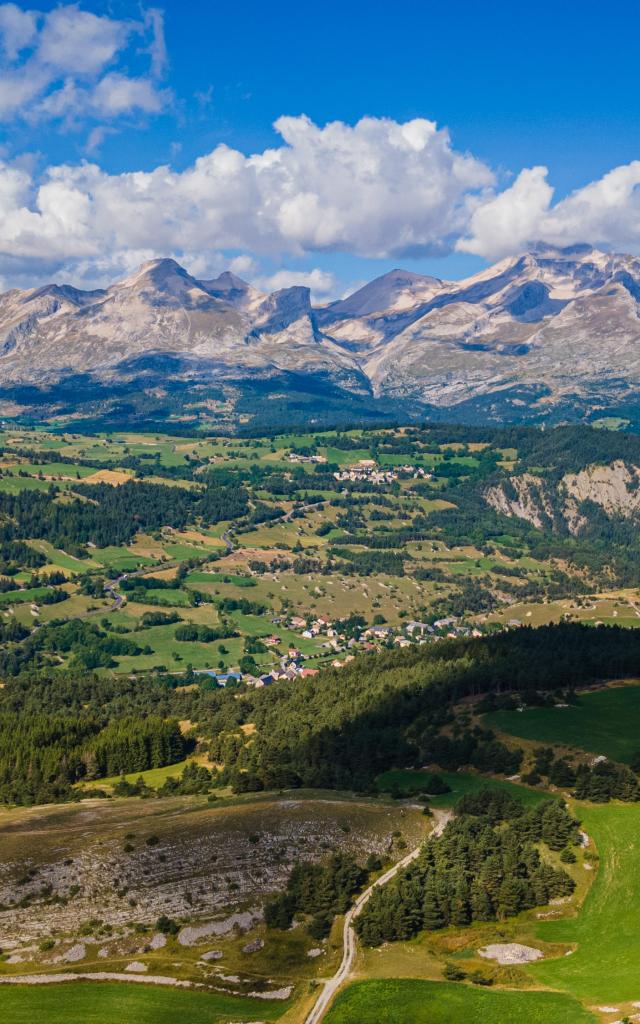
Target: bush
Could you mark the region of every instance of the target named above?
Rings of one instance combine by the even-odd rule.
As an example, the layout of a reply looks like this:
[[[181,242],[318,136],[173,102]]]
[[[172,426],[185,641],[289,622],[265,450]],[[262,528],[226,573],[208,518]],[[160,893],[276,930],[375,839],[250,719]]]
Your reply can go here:
[[[446,980],[451,981],[463,981],[467,973],[457,966],[450,962],[446,962],[443,969],[443,975]]]
[[[176,935],[179,930],[179,925],[172,919],[163,914],[156,920],[156,930],[165,935],[172,936]]]

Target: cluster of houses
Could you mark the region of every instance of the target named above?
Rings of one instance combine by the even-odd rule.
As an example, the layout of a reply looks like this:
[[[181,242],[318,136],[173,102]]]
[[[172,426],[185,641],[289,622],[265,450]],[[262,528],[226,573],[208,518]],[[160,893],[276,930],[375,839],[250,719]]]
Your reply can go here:
[[[306,463],[313,464],[327,464],[327,458],[319,454],[307,455],[302,455],[295,452],[291,452],[288,457],[290,462],[300,464]]]
[[[311,621],[295,614],[286,623],[288,628],[299,631],[306,640],[322,637],[321,646],[328,656],[336,655],[327,665],[339,670],[355,659],[355,651],[372,652],[385,647],[407,648],[414,645],[436,642],[444,638],[466,637],[483,635],[479,629],[461,625],[453,615],[431,623],[408,621],[399,626],[375,625],[365,628],[350,637],[342,631],[340,619],[335,621],[321,615]],[[319,670],[304,665],[305,656],[299,649],[290,646],[285,654],[280,657],[279,666],[257,676],[237,672],[217,672],[213,670],[202,670],[196,674],[210,676],[221,687],[232,686],[241,683],[251,687],[260,688],[281,681],[292,682],[317,675]],[[281,648],[282,637],[275,633],[261,639],[266,647],[273,650]]]
[[[277,681],[287,681],[292,682],[298,679],[308,678],[318,674],[318,669],[305,667],[302,663],[304,656],[300,650],[290,647],[285,655],[281,658],[279,668],[272,668],[269,672],[256,677],[250,675],[243,677],[243,682],[247,685],[257,688],[268,686]],[[281,642],[281,638],[275,635],[265,639],[264,642],[271,647],[275,646]]]
[[[342,470],[334,472],[333,477],[339,481],[360,481],[365,480],[376,484],[389,483],[397,480],[401,477],[417,479],[431,479],[433,475],[421,467],[409,465],[398,466],[392,469],[380,469],[374,459],[362,459]]]

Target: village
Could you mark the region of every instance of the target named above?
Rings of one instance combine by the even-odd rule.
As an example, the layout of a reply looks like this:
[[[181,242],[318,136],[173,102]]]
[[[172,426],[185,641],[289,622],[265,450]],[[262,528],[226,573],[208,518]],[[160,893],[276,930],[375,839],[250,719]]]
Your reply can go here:
[[[290,630],[297,630],[304,639],[327,638],[320,642],[325,655],[322,660],[322,668],[342,669],[355,659],[357,653],[372,653],[387,649],[400,649],[437,642],[447,638],[480,637],[483,632],[478,628],[461,624],[455,616],[449,616],[430,623],[411,620],[397,627],[380,624],[353,628],[348,620],[333,620],[325,616],[308,619],[294,614],[289,620],[273,619],[271,624],[284,626]],[[209,669],[199,670],[198,675],[207,675],[221,687],[244,685],[255,688],[261,688],[279,682],[293,682],[318,675],[320,668],[306,665],[311,656],[292,646],[282,653],[282,636],[275,633],[262,638],[262,643],[279,658],[279,664],[259,676],[238,671],[218,672]]]
[[[381,484],[391,483],[400,479],[432,479],[433,474],[420,467],[409,464],[387,469],[381,469],[375,459],[360,459],[344,468],[333,472],[334,479],[341,481],[366,481],[376,484]],[[327,464],[327,458],[317,454],[306,455],[295,452],[291,452],[288,457],[289,462],[296,464]]]

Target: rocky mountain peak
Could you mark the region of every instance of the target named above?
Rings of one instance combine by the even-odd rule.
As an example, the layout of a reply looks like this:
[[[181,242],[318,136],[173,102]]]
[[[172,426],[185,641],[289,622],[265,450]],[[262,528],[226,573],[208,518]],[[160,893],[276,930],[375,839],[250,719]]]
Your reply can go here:
[[[90,292],[57,283],[25,291],[15,289],[0,296],[0,368],[4,382],[52,380],[76,371],[113,378],[152,354],[158,367],[167,365],[167,356],[189,362],[191,377],[239,378],[285,371],[328,377],[347,389],[414,408],[445,407],[504,409],[505,395],[514,395],[513,410],[541,403],[540,416],[562,403],[608,406],[634,399],[640,389],[640,258],[579,245],[562,249],[539,244],[529,252],[508,258],[463,281],[446,281],[400,269],[391,270],[338,301],[313,310],[308,288],[297,286],[265,294],[228,270],[211,280],[198,280],[171,258],[151,260],[107,289]]]

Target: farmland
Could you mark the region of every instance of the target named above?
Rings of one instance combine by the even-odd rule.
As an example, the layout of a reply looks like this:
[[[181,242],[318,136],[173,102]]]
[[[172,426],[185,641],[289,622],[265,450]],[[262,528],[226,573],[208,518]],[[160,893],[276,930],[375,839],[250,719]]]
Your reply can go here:
[[[451,1024],[463,1020],[471,1024],[512,1024],[523,1019],[532,1024],[593,1024],[594,1017],[577,1002],[569,997],[551,993],[512,992],[472,990],[451,984],[414,980],[363,981],[348,988],[337,1000],[327,1018],[327,1024],[350,1024],[356,1020],[361,1024]]]
[[[2,991],[2,1008],[16,1024],[29,1024],[36,1019],[45,1020],[52,1024],[117,1024],[124,1020],[134,1020],[140,1024],[171,1024],[181,1018],[196,1024],[224,1024],[240,1015],[244,1021],[274,1021],[282,1015],[283,1007],[247,998],[225,995],[162,989],[152,986],[105,983],[88,984],[66,982],[62,993],[56,986],[11,986]]]
[[[30,527],[34,536],[19,537],[35,554],[7,561],[6,590],[0,594],[3,617],[29,627],[53,620],[92,618],[107,645],[115,630],[130,634],[130,650],[103,658],[97,670],[117,673],[200,670],[258,675],[282,670],[289,648],[302,652],[289,662],[290,673],[345,659],[360,650],[413,643],[439,636],[564,620],[640,624],[634,588],[603,589],[602,559],[595,549],[591,565],[576,559],[572,544],[545,546],[534,530],[498,520],[487,506],[473,531],[463,508],[484,481],[527,464],[528,455],[496,435],[493,441],[448,440],[445,429],[360,430],[311,436],[282,434],[270,439],[179,437],[123,433],[89,435],[6,428],[0,435],[0,492],[15,500],[34,487],[62,519],[62,529]],[[183,496],[166,519],[151,516],[154,525],[131,530],[124,542],[110,543],[102,537],[78,543],[64,527],[65,510],[106,500],[107,492],[137,485],[164,500],[169,488]],[[218,643],[176,642],[175,635],[179,623],[204,623],[227,630],[229,636]],[[217,488],[241,495],[241,505],[228,503],[231,519],[217,500],[215,514],[198,506]],[[144,615],[158,608],[172,609],[176,621],[140,630]],[[219,610],[221,603],[244,600],[260,606],[259,616]],[[123,576],[139,577],[140,587],[124,591]],[[272,635],[278,639],[271,647],[246,642]],[[573,448],[561,455],[567,465],[576,462]]]

